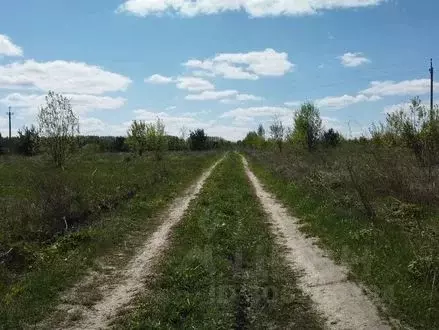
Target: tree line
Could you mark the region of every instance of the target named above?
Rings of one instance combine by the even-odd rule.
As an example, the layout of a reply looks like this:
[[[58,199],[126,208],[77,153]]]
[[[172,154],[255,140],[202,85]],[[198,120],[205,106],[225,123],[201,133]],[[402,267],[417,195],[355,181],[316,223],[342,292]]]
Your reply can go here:
[[[319,145],[330,147],[335,147],[341,143],[344,139],[341,134],[333,129],[324,130],[322,126],[322,122],[318,108],[310,102],[304,104],[294,113],[293,120],[294,123],[293,128],[286,128],[279,117],[275,117],[272,123],[269,127],[268,137],[267,138],[265,128],[260,124],[257,130],[249,132],[243,141],[237,142],[247,147],[256,148],[266,148],[275,145],[281,153],[285,144],[295,145],[306,149],[310,151],[316,150]]]
[[[369,131],[371,136],[367,137],[363,136],[357,139],[350,140],[350,142],[369,144],[379,147],[404,147],[412,151],[421,166],[432,169],[433,166],[439,164],[439,108],[436,104],[432,109],[423,105],[419,97],[414,97],[408,107],[402,107],[398,110],[388,114],[384,122],[373,123]],[[243,141],[238,142],[244,146],[254,148],[265,148],[275,145],[281,153],[284,145],[290,145],[305,149],[312,152],[321,147],[336,147],[348,140],[339,132],[331,128],[324,130],[319,110],[313,103],[305,103],[293,114],[293,128],[286,128],[279,118],[275,118],[269,129],[269,134],[268,138],[264,128],[261,124],[257,130],[249,132]]]
[[[13,153],[28,156],[33,156],[43,153],[47,153],[58,167],[63,167],[68,157],[78,150],[91,149],[96,152],[132,152],[140,157],[147,152],[152,152],[157,160],[162,159],[165,151],[176,151],[193,150],[197,151],[217,149],[229,147],[231,143],[219,137],[209,137],[202,128],[190,132],[186,138],[186,132],[181,137],[166,135],[164,122],[159,119],[154,123],[150,123],[140,120],[133,121],[127,132],[127,137],[119,136],[80,136],[79,117],[74,112],[70,100],[60,94],[50,91],[45,99],[45,105],[40,107],[38,115],[38,124],[24,127],[18,130],[18,136],[7,139],[0,136],[0,153]]]

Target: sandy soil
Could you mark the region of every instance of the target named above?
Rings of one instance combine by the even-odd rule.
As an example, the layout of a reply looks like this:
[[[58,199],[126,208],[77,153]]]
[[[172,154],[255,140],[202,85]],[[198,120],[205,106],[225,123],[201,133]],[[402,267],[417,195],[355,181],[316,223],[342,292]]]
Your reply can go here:
[[[102,269],[110,269],[109,273],[92,273],[65,295],[63,304],[58,309],[57,313],[65,314],[64,320],[55,328],[70,329],[106,329],[117,314],[119,310],[127,306],[143,288],[146,278],[151,272],[154,261],[158,260],[167,245],[168,237],[172,229],[183,217],[191,201],[195,198],[214,169],[222,160],[220,160],[202,174],[198,181],[185,192],[182,197],[176,198],[162,217],[163,221],[157,229],[149,238],[124,269],[112,269],[113,267],[102,267]],[[95,300],[85,306],[76,298],[69,299],[68,297],[80,297],[81,291],[86,291],[87,296],[93,295]]]
[[[303,275],[298,279],[300,288],[311,297],[317,309],[326,320],[326,327],[330,329],[392,329],[389,325],[379,317],[377,308],[369,298],[364,293],[360,286],[348,280],[348,268],[338,265],[326,255],[324,251],[315,244],[315,239],[307,238],[299,229],[298,219],[291,216],[283,206],[265,190],[257,178],[251,171],[245,158],[242,159],[248,176],[254,188],[259,199],[271,221],[279,243],[287,247],[286,256],[292,267]]]

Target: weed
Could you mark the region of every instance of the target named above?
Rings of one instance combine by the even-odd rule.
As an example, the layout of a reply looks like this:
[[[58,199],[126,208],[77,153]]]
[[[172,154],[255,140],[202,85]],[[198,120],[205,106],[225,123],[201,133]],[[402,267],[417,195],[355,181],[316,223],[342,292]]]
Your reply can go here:
[[[319,329],[319,320],[313,312],[309,301],[296,287],[295,278],[283,258],[279,247],[275,244],[263,212],[247,179],[239,156],[233,153],[213,172],[212,176],[206,183],[199,197],[192,203],[186,216],[175,229],[169,250],[155,271],[158,275],[149,283],[148,293],[139,300],[140,307],[133,312],[121,316],[116,327],[140,329],[163,328],[244,329],[251,328],[259,329],[270,328]]]

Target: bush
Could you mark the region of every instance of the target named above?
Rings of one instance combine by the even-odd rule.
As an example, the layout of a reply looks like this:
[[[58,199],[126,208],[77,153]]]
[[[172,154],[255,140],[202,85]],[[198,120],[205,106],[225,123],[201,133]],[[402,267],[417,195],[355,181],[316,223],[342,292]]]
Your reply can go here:
[[[341,142],[342,141],[342,137],[340,133],[335,131],[331,128],[323,133],[322,136],[322,142],[325,146],[330,147],[334,147],[338,146]]]
[[[207,136],[204,131],[203,129],[197,129],[197,130],[190,132],[190,134],[189,141],[191,150],[197,150],[195,151],[205,150],[208,148],[207,143]]]

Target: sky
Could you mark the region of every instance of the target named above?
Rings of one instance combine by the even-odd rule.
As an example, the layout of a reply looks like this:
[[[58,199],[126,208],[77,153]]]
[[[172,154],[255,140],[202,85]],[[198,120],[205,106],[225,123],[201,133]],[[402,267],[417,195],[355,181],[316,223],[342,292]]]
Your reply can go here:
[[[294,111],[304,102],[312,102],[319,108],[325,128],[333,127],[349,138],[366,134],[371,123],[384,120],[385,114],[405,106],[416,95],[429,105],[430,58],[439,66],[439,45],[437,41],[439,2],[434,0],[138,0],[15,0],[2,2],[0,13],[0,133],[5,137],[8,131],[7,110],[11,106],[13,135],[23,126],[37,123],[36,115],[48,91],[52,90],[69,98],[80,119],[81,134],[98,135],[125,135],[132,120],[155,121],[158,117],[164,121],[167,133],[177,135],[202,127],[210,136],[219,136],[235,141],[243,138],[249,130],[255,130],[260,122],[266,127],[278,116],[286,126],[293,126]]]

